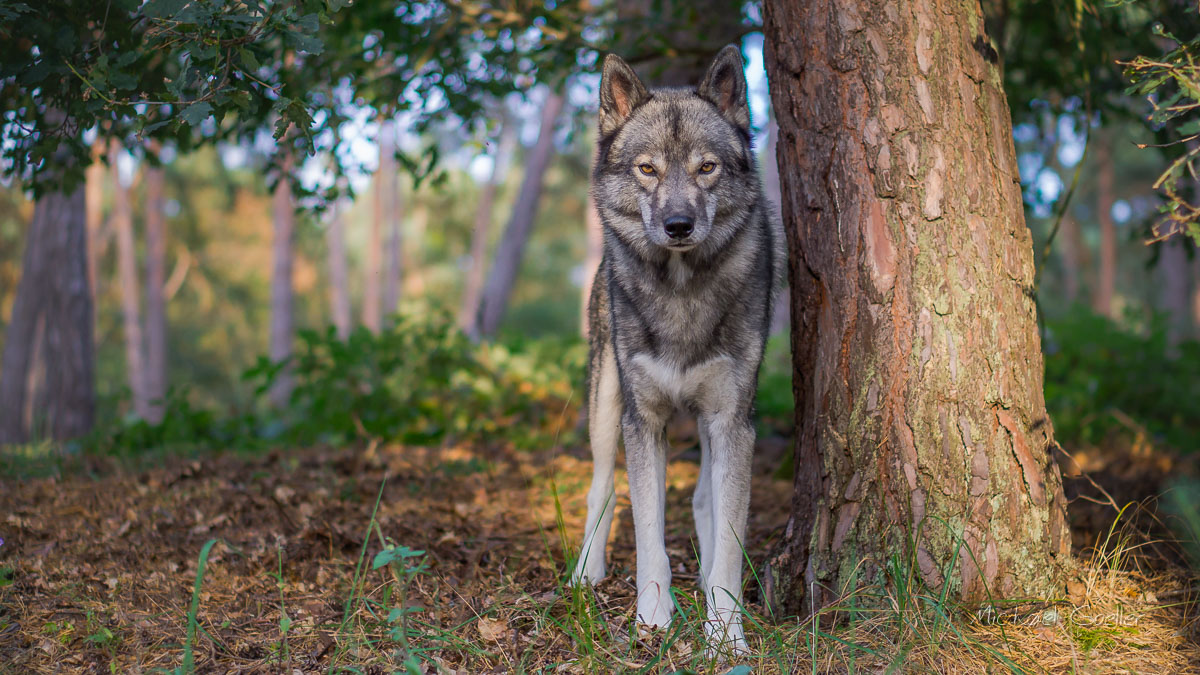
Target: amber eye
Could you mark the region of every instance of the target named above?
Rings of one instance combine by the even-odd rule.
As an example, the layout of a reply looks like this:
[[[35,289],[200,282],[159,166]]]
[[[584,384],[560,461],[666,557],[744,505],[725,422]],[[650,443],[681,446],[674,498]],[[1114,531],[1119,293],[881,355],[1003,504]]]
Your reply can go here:
[[[713,161],[707,161],[699,166],[699,172],[703,174],[707,174],[711,173],[716,169],[716,165]]]
[[[656,173],[655,169],[652,165],[648,164],[642,164],[638,165],[639,171],[644,175],[653,175]]]

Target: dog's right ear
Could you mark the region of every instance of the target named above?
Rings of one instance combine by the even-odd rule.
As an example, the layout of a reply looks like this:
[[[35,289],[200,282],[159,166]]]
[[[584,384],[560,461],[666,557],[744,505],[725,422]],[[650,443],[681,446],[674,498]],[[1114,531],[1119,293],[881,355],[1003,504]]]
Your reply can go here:
[[[617,55],[609,53],[604,62],[600,90],[599,126],[601,135],[606,135],[613,132],[623,124],[637,107],[649,97],[648,91],[631,67]]]

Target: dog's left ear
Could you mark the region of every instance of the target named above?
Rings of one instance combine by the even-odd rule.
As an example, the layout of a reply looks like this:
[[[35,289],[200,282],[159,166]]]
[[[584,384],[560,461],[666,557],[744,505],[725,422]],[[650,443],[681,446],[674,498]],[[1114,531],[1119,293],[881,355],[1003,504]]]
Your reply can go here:
[[[728,45],[720,51],[709,68],[697,90],[700,95],[715,104],[725,118],[740,128],[748,131],[750,126],[750,114],[747,95],[748,89],[744,73],[744,65],[740,49],[734,45]]]

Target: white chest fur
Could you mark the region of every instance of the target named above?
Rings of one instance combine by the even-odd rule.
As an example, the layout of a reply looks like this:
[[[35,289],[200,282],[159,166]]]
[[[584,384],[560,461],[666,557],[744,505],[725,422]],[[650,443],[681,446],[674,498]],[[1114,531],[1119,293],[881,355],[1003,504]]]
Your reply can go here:
[[[736,380],[735,361],[730,356],[720,355],[683,369],[672,361],[654,357],[648,354],[637,354],[631,361],[640,382],[637,388],[648,394],[652,393],[679,406],[694,404],[704,410],[720,410],[736,404],[737,391],[733,384]]]

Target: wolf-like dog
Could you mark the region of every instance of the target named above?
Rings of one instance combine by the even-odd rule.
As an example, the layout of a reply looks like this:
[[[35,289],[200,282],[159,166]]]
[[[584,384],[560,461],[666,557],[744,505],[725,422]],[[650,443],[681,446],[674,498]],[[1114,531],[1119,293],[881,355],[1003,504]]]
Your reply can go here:
[[[783,233],[764,196],[751,141],[747,88],[740,51],[730,45],[718,54],[698,88],[648,90],[630,67],[615,54],[605,58],[600,89],[599,138],[591,189],[603,226],[603,255],[590,296],[589,430],[594,466],[582,552],[573,577],[576,583],[596,583],[606,576],[605,551],[614,510],[614,466],[620,432],[624,439],[637,550],[637,620],[649,626],[666,626],[672,617],[671,570],[664,542],[666,423],[677,408],[697,415],[702,464],[693,500],[710,646],[745,650],[741,616],[743,545],[749,502],[755,433],[752,418],[757,376],[770,323],[770,312],[784,272]]]

